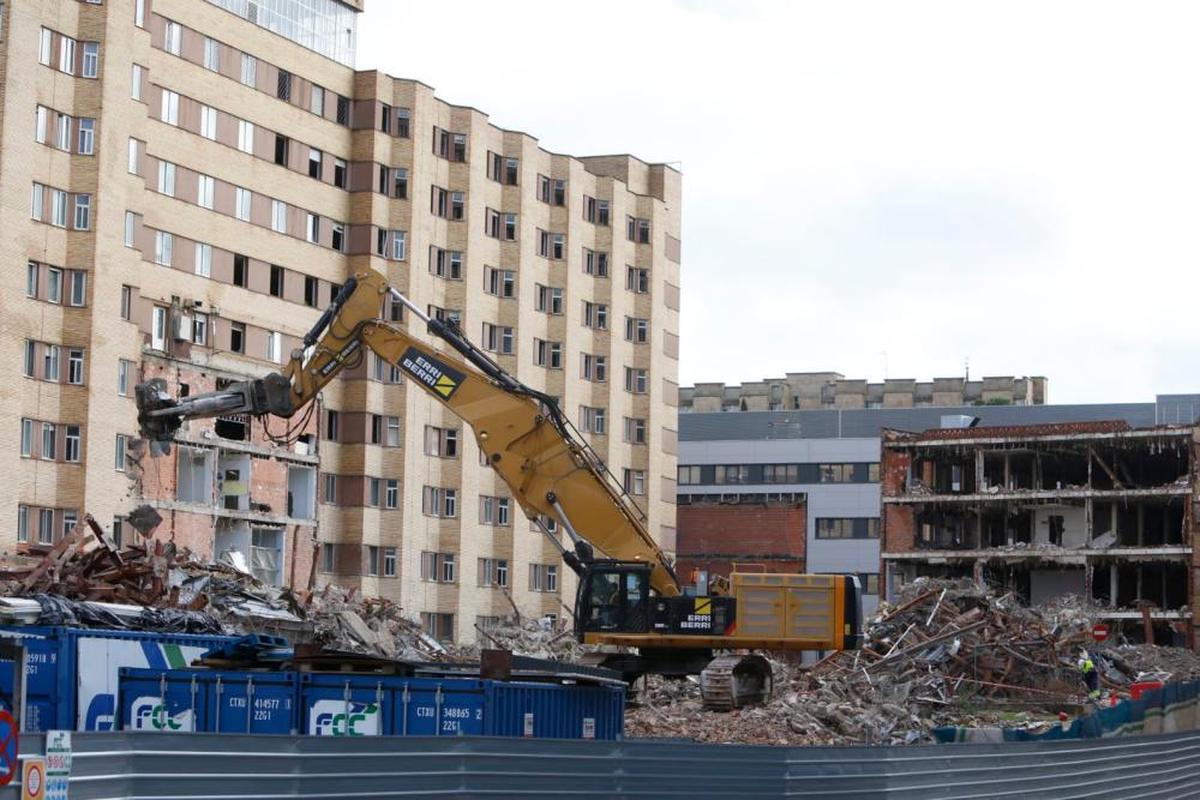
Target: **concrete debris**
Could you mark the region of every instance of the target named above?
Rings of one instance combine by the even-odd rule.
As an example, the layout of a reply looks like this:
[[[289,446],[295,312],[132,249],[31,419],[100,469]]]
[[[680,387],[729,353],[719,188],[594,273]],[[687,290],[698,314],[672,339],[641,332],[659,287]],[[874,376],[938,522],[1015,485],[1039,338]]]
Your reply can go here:
[[[364,598],[334,585],[312,594],[266,584],[250,574],[244,563],[208,563],[170,543],[150,539],[122,548],[115,547],[89,514],[75,528],[41,557],[10,564],[0,572],[0,598],[26,598],[39,604],[35,611],[28,601],[0,611],[27,624],[53,624],[169,631],[239,634],[273,633],[297,642],[313,642],[341,652],[421,661],[446,659],[446,648],[423,632],[419,623],[405,616],[398,605],[379,598]]]
[[[648,679],[640,708],[629,709],[626,736],[687,738],[716,743],[733,742],[763,744],[895,744],[931,741],[930,730],[943,725],[1040,728],[1056,724],[1058,711],[1083,712],[1086,690],[1075,665],[1081,648],[1087,648],[1101,673],[1102,684],[1111,694],[1126,695],[1129,684],[1152,673],[1168,673],[1171,679],[1188,679],[1200,671],[1200,657],[1186,649],[1103,645],[1092,641],[1091,631],[1097,612],[1076,598],[1065,598],[1053,606],[1033,609],[1021,606],[1012,594],[993,594],[970,581],[942,581],[922,578],[905,587],[897,605],[884,604],[868,629],[863,650],[837,652],[809,666],[790,656],[774,660],[775,694],[766,705],[724,713],[704,711],[694,682]]]
[[[452,656],[462,660],[478,660],[481,649],[491,648],[511,651],[515,654],[561,661],[575,661],[593,649],[578,644],[567,620],[552,621],[547,618],[537,619],[509,616],[485,628],[477,628],[478,638],[475,644],[452,647]]]

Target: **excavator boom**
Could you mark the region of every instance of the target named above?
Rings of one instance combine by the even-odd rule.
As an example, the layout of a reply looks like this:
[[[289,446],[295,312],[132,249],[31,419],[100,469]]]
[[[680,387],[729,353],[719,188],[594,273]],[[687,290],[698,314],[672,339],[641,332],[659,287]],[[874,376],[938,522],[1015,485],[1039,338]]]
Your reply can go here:
[[[280,373],[232,385],[220,391],[174,400],[160,380],[136,387],[142,436],[155,442],[169,442],[184,419],[243,413],[290,417],[309,405],[342,368],[358,362],[366,347],[397,368],[432,397],[449,408],[473,429],[478,445],[530,519],[549,518],[561,524],[576,546],[563,552],[564,559],[578,572],[596,549],[610,559],[649,565],[651,587],[665,598],[680,594],[680,584],[668,559],[645,528],[642,513],[564,415],[553,397],[524,385],[466,339],[455,324],[430,318],[375,272],[355,274],[316,323]],[[399,326],[379,319],[383,301],[388,294],[408,308],[446,348],[437,350]]]

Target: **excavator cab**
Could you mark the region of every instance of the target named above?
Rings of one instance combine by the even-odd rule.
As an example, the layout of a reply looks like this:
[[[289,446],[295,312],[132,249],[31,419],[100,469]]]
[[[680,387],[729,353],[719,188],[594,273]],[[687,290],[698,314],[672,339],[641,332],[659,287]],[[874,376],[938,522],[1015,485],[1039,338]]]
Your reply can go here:
[[[651,624],[651,610],[650,587],[651,566],[645,563],[596,560],[585,565],[578,584],[575,615],[576,636],[581,639],[586,632],[609,633],[649,633]]]

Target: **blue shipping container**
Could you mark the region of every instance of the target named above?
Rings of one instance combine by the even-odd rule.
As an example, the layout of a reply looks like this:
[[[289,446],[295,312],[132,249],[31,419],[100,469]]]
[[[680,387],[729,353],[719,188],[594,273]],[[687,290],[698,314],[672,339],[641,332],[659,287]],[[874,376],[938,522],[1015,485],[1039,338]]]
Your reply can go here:
[[[416,678],[336,673],[277,673],[194,670],[123,669],[120,676],[121,725],[125,729],[180,731],[274,733],[296,732],[316,736],[477,736],[481,735],[614,740],[623,736],[624,688],[493,681],[464,678]]]
[[[120,670],[120,729],[171,732],[215,732],[277,734],[294,734],[296,682],[294,673],[132,669]]]
[[[113,630],[31,626],[11,626],[4,629],[22,634],[27,651],[27,729],[34,732],[54,729],[98,731],[114,729],[119,672],[122,667],[148,667],[162,670],[185,667],[210,648],[234,641],[234,637],[155,633]],[[12,706],[13,666],[11,661],[0,661],[0,702]]]

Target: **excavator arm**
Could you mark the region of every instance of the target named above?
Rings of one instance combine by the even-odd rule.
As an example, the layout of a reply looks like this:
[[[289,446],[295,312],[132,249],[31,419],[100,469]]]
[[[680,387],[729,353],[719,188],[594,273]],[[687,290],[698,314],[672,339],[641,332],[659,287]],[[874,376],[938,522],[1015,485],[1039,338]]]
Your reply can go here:
[[[661,597],[679,596],[680,584],[667,557],[646,530],[642,514],[595,453],[577,434],[553,397],[522,384],[466,338],[457,325],[429,317],[376,273],[363,271],[349,280],[278,374],[234,384],[220,391],[174,400],[159,379],[136,387],[141,435],[155,443],[169,443],[184,420],[233,414],[272,415],[289,418],[312,404],[322,389],[346,366],[359,363],[367,347],[456,414],[473,429],[478,445],[530,520],[542,515],[560,523],[574,544],[573,552],[558,545],[566,562],[578,572],[592,557],[594,547],[613,560],[650,565],[650,585]],[[379,318],[383,302],[388,295],[405,305],[449,350],[435,350],[402,328]]]

